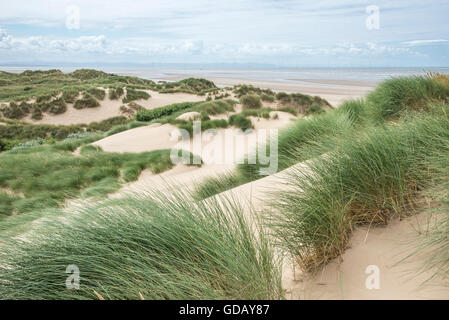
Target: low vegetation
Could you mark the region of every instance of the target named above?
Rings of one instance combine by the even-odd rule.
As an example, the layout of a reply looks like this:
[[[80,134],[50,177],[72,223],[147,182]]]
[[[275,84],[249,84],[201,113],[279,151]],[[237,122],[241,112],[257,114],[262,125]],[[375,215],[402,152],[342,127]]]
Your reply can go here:
[[[262,107],[262,105],[260,97],[257,95],[252,94],[248,94],[241,97],[240,98],[240,102],[242,105],[244,109],[258,109]]]
[[[255,236],[255,230],[244,216],[242,207],[224,198],[222,202],[193,203],[184,195],[178,194],[168,197],[161,194],[150,194],[109,201],[103,204],[76,209],[76,214],[65,215],[64,220],[50,219],[41,222],[40,228],[28,236],[30,241],[15,239],[7,241],[0,269],[0,295],[7,299],[224,299],[281,299],[283,294],[280,279],[280,265],[273,255],[271,245],[261,228]],[[64,285],[67,277],[65,272],[68,265],[76,265],[82,273],[79,290],[67,290]]]
[[[9,200],[2,204],[3,210],[0,214],[5,215],[18,214],[48,207],[55,207],[60,205],[68,198],[72,198],[81,195],[95,195],[104,195],[115,190],[120,186],[120,182],[127,182],[135,180],[143,169],[148,169],[157,174],[170,168],[174,165],[170,159],[170,150],[165,150],[135,154],[123,154],[103,152],[95,148],[81,149],[81,157],[71,154],[72,148],[77,146],[76,140],[69,139],[52,145],[46,145],[17,147],[8,152],[0,153],[0,186],[15,194]],[[110,185],[101,188],[105,181]],[[6,199],[8,194],[4,194],[2,198]]]
[[[148,100],[151,96],[147,92],[143,91],[135,90],[131,88],[127,88],[126,93],[126,95],[122,100],[123,103],[126,103],[137,100]]]

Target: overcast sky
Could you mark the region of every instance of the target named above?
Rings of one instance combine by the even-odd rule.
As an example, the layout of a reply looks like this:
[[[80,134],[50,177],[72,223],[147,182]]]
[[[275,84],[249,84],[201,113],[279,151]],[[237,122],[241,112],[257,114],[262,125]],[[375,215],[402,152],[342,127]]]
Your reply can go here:
[[[2,0],[0,4],[0,64],[27,63],[127,63],[138,64],[161,63],[251,63],[289,66],[449,66],[449,0],[389,0],[345,0],[306,1],[296,0],[178,0],[130,0],[126,1],[102,0],[42,0],[10,1]]]

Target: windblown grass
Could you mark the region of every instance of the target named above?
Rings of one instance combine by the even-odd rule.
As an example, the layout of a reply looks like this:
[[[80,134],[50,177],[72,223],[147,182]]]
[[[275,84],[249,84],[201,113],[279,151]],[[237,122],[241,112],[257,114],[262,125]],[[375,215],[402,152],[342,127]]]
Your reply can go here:
[[[449,102],[449,82],[440,80],[449,76],[440,75],[435,79],[436,75],[423,76],[399,77],[384,81],[373,92],[368,95],[367,100],[370,107],[368,110],[371,121],[382,122],[386,120],[396,119],[402,116],[407,112],[427,110],[429,106],[438,102]]]
[[[38,229],[26,235],[26,239],[16,238],[3,243],[0,259],[0,295],[7,299],[231,299],[281,299],[283,294],[280,281],[280,265],[273,255],[273,250],[263,230],[251,224],[245,216],[241,207],[231,200],[211,201],[195,204],[184,195],[178,194],[169,197],[159,194],[130,197],[109,201],[102,205],[76,208],[76,214],[65,215],[62,219],[49,219],[40,222]],[[80,270],[79,290],[66,289],[66,267],[75,264]]]
[[[96,188],[97,194],[102,196],[117,189],[121,183],[136,180],[143,169],[148,169],[156,174],[172,168],[174,164],[170,159],[170,150],[161,150],[136,154],[126,153],[122,154],[103,152],[92,146],[81,147],[81,156],[76,156],[64,150],[71,151],[81,143],[74,139],[55,144],[24,148],[19,148],[0,154],[0,186],[20,196],[4,200],[2,214],[12,215],[49,207],[55,207],[61,205],[66,199],[79,196],[82,191],[88,188]],[[106,185],[105,181],[116,187],[107,189],[98,187]],[[102,194],[98,193],[99,189],[108,191]],[[91,140],[96,139],[90,136]]]
[[[343,253],[348,243],[351,232],[356,225],[366,223],[386,223],[394,215],[406,215],[409,207],[413,202],[414,198],[425,182],[425,174],[428,169],[425,165],[426,157],[431,154],[449,151],[449,124],[448,117],[440,116],[406,119],[398,125],[390,127],[371,127],[363,133],[358,133],[341,140],[333,151],[308,162],[308,169],[293,170],[289,179],[290,190],[276,194],[277,200],[273,204],[278,210],[270,220],[270,225],[281,245],[297,258],[302,267],[307,270],[313,270]]]

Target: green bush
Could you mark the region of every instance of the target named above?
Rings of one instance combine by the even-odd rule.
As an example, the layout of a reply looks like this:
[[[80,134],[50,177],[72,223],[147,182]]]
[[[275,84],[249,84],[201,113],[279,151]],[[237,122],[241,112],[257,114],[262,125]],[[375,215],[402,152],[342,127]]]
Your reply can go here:
[[[291,99],[290,95],[284,92],[278,92],[276,95],[276,99],[280,101],[282,104],[286,104],[291,103]]]
[[[150,110],[144,109],[146,110],[139,110],[136,114],[136,120],[141,121],[150,121],[161,118],[161,117],[168,116],[176,112],[188,109],[188,108],[192,108],[194,104],[187,102],[182,103],[172,104],[167,106],[156,108]]]
[[[296,108],[292,106],[282,106],[277,109],[279,111],[280,111],[289,113],[295,116],[299,115],[298,114],[298,112],[297,108]]]
[[[245,95],[240,98],[240,102],[243,106],[243,108],[254,109],[258,109],[262,107],[262,104],[260,99],[259,96],[252,94],[248,94],[250,95]]]
[[[311,106],[307,108],[304,114],[304,115],[308,116],[311,115],[324,113],[325,111],[320,105],[316,104],[312,104]]]
[[[56,115],[59,114],[65,113],[67,110],[67,106],[65,102],[62,98],[57,98],[50,103],[51,105],[49,112]]]
[[[31,110],[31,105],[25,102],[22,102],[22,103],[18,105],[18,104],[14,102],[10,102],[9,106],[5,105],[1,105],[1,110],[4,117],[11,119],[20,119],[28,115]]]
[[[261,96],[261,100],[266,102],[270,102],[270,103],[275,101],[276,97],[275,99],[275,96],[266,94],[262,94]]]

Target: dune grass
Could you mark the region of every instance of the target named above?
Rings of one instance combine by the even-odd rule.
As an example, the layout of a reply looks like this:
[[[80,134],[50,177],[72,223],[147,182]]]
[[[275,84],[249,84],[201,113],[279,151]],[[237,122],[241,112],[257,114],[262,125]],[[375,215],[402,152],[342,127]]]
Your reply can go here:
[[[372,121],[381,122],[388,120],[396,119],[408,112],[426,110],[429,106],[438,102],[449,102],[449,88],[448,77],[444,75],[434,74],[423,76],[399,77],[390,79],[383,82],[373,92],[368,95],[367,100],[370,107],[368,110],[370,114],[369,115]]]
[[[170,150],[160,150],[136,154],[126,153],[122,154],[116,153],[106,153],[92,146],[81,147],[81,156],[76,156],[65,150],[71,151],[81,144],[77,139],[69,140],[52,145],[33,146],[26,148],[18,148],[0,154],[0,187],[10,191],[15,196],[7,199],[2,204],[2,211],[0,215],[10,215],[23,213],[48,207],[55,207],[61,205],[66,199],[77,197],[82,193],[91,194],[92,190],[86,192],[86,189],[95,189],[98,196],[103,196],[119,188],[122,183],[136,180],[143,169],[147,169],[157,174],[169,169],[174,165],[170,159]],[[114,187],[104,188],[107,183]],[[97,137],[87,137],[92,141]],[[106,191],[101,194],[100,190]]]
[[[296,257],[301,266],[306,270],[315,270],[320,266],[343,253],[346,248],[352,229],[359,224],[386,224],[392,216],[406,215],[418,191],[423,188],[427,169],[425,163],[428,156],[437,153],[449,154],[449,119],[442,115],[430,117],[420,117],[404,120],[399,124],[389,127],[372,127],[341,140],[335,149],[323,156],[308,162],[308,170],[293,170],[289,178],[289,184],[292,189],[277,194],[273,206],[279,210],[270,218],[270,225],[281,245]]]
[[[195,204],[184,195],[177,193],[170,197],[159,194],[149,194],[108,201],[100,205],[75,208],[76,214],[66,214],[60,219],[45,219],[34,231],[27,234],[27,240],[17,238],[3,241],[0,268],[0,295],[6,299],[232,299],[281,299],[283,295],[280,280],[280,264],[273,255],[271,244],[262,229],[250,223],[243,213],[243,209],[231,199]],[[76,265],[80,272],[79,290],[66,289],[67,265]]]
[[[252,94],[248,94],[241,97],[240,98],[240,102],[242,105],[244,109],[259,109],[262,107],[262,103],[260,98],[258,95]]]

